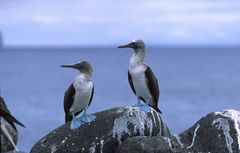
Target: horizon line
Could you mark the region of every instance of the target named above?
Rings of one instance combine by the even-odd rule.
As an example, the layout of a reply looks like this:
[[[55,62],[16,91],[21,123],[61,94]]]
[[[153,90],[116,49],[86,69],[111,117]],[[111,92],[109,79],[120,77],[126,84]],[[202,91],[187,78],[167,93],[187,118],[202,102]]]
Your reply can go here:
[[[117,48],[118,45],[108,44],[110,45],[99,45],[95,44],[97,45],[4,45],[0,46],[0,49],[18,49],[37,48],[41,49],[42,48]],[[176,44],[172,45],[168,44],[169,45],[165,44],[166,45],[147,45],[147,48],[240,48],[240,44],[232,45],[226,45],[207,44],[203,45],[189,44],[188,45],[184,44]]]

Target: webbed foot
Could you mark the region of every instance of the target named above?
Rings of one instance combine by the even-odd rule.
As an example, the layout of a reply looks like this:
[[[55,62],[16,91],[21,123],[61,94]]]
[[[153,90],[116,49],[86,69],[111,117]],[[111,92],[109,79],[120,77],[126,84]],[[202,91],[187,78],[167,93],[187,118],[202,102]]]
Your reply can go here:
[[[70,129],[75,129],[80,127],[82,123],[81,119],[79,118],[73,117],[73,118],[71,122]]]

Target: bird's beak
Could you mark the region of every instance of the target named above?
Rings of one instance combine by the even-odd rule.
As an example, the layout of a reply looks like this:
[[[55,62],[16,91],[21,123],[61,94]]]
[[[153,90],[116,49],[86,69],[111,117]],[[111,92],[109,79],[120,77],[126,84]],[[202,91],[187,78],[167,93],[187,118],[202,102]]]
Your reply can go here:
[[[134,45],[131,41],[131,43],[124,45],[118,46],[118,48],[134,48]]]
[[[61,65],[61,67],[69,68],[73,68],[76,69],[76,65]]]

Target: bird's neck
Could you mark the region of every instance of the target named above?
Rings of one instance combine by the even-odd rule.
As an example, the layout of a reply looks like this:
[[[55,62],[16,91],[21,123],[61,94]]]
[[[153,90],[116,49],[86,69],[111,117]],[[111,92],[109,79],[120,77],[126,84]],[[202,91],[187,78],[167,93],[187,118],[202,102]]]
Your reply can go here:
[[[130,61],[130,65],[133,65],[131,66],[136,65],[143,64],[144,63],[145,55],[145,49],[137,49],[139,50],[135,50],[135,52],[131,57]]]
[[[76,76],[75,81],[83,80],[81,81],[91,81],[91,74],[87,73],[80,72],[80,73]]]

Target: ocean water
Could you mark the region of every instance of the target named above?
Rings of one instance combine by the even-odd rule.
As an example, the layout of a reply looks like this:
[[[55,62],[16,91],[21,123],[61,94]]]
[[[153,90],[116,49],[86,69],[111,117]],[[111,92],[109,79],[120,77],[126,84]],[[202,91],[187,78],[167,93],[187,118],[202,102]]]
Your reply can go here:
[[[119,49],[111,48],[91,48],[38,48],[4,49],[0,50],[0,65],[1,91],[9,108],[14,116],[26,125],[26,128],[17,127],[19,132],[19,136],[18,147],[22,150],[28,152],[37,141],[51,131],[64,123],[63,98],[65,91],[76,75],[77,71],[69,69],[61,68],[60,65],[73,63],[82,60],[86,60],[93,64],[94,72],[93,80],[95,84],[95,94],[91,105],[88,112],[92,113],[115,107],[135,104],[137,100],[130,88],[127,78],[127,71],[130,57],[132,53],[131,49]],[[163,113],[163,118],[170,129],[172,133],[178,133],[183,131],[190,127],[202,117],[211,112],[227,109],[235,109],[240,110],[240,48],[150,48],[147,54],[146,63],[152,68],[160,83],[160,94],[159,107]]]

